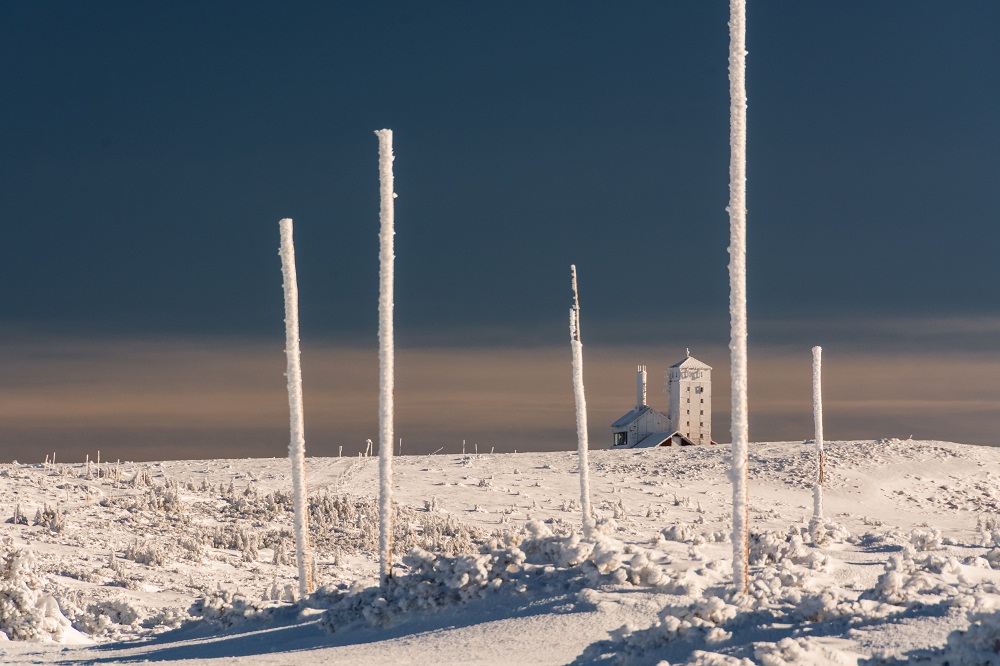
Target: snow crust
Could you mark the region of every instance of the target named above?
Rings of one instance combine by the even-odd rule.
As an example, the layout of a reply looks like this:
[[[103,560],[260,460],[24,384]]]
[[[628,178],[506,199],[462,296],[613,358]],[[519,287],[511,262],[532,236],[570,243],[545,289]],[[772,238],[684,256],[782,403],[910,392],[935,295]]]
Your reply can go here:
[[[1000,589],[1000,449],[892,439],[827,443],[826,518],[811,516],[816,452],[801,442],[751,444],[748,470],[755,487],[747,595],[734,595],[727,451],[719,447],[590,452],[595,524],[590,540],[580,532],[578,455],[574,452],[486,455],[397,456],[393,522],[398,559],[394,577],[380,585],[378,463],[373,459],[307,459],[309,528],[319,587],[313,595],[300,595],[294,553],[294,504],[289,467],[283,459],[104,464],[0,465],[0,502],[8,508],[8,522],[0,523],[0,629],[10,638],[0,648],[3,663],[115,663],[179,658],[200,666],[237,653],[248,663],[525,663],[650,663],[693,664],[996,663]],[[81,645],[60,651],[71,640],[101,642],[100,652]]]

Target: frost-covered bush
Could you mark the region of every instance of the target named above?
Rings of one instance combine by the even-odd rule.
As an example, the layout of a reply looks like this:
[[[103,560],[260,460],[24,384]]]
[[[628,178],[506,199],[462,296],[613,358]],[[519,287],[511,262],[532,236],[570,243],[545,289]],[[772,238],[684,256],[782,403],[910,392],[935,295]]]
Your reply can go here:
[[[157,567],[164,566],[168,561],[168,556],[165,549],[161,546],[155,543],[147,541],[140,542],[137,538],[128,546],[124,552],[124,557],[137,563]]]
[[[689,542],[694,538],[696,534],[692,527],[684,523],[677,523],[661,530],[664,538],[670,541],[685,542]]]
[[[261,622],[272,616],[274,606],[261,602],[252,600],[239,591],[220,590],[199,599],[190,608],[189,615],[193,617],[225,629],[251,622]]]
[[[967,666],[1000,662],[1000,611],[970,613],[969,619],[971,623],[967,630],[953,632],[948,636],[945,654],[948,663],[957,666]]]
[[[940,530],[935,528],[927,529],[918,528],[911,531],[909,535],[909,540],[913,547],[918,551],[923,551],[938,550],[942,548],[942,538]]]
[[[79,630],[91,635],[110,634],[118,634],[122,628],[136,628],[146,617],[146,610],[123,599],[114,599],[90,604],[83,610],[78,609],[70,615],[74,627]]]
[[[149,487],[153,485],[153,480],[151,474],[147,468],[143,467],[138,470],[130,482],[131,485],[136,488]]]
[[[577,535],[556,535],[545,523],[529,520],[522,531],[491,539],[476,552],[453,555],[437,554],[415,546],[403,559],[404,572],[390,579],[386,588],[320,589],[310,603],[328,608],[320,624],[330,631],[338,631],[360,620],[375,626],[389,625],[399,615],[411,612],[427,612],[483,597],[502,588],[524,593],[529,585],[546,587],[559,586],[563,589],[598,584],[624,584],[655,585],[663,579],[663,574],[645,553],[626,552],[633,549],[603,535],[592,541],[584,541]]]
[[[751,532],[749,540],[749,560],[752,565],[776,564],[786,561],[792,563],[806,566],[812,569],[823,570],[829,567],[829,558],[824,554],[807,547],[799,531],[794,528],[784,535],[771,531]]]
[[[28,525],[29,523],[27,516],[23,512],[19,503],[15,503],[14,510],[12,518],[6,520],[6,522],[15,524],[16,525]]]
[[[731,633],[722,628],[724,624],[736,617],[739,609],[722,597],[714,596],[706,596],[685,605],[671,605],[664,608],[659,614],[658,620],[648,629],[638,630],[629,624],[611,632],[612,639],[619,644],[622,659],[627,662],[630,656],[656,649],[662,645],[684,639],[694,638],[705,644],[713,644],[725,642],[731,638]],[[742,662],[703,661],[699,663],[740,663]]]
[[[724,654],[699,650],[692,651],[690,658],[685,662],[684,666],[756,666],[751,660],[746,658],[739,658]]]
[[[932,553],[922,556],[917,556],[911,551],[905,551],[891,555],[885,565],[885,571],[879,578],[874,588],[862,596],[905,607],[921,604],[946,602],[952,605],[963,605],[961,597],[971,595],[972,589],[961,582],[961,566],[956,558]]]
[[[63,532],[66,526],[64,513],[51,507],[46,503],[43,508],[39,508],[36,512],[34,520],[35,525],[47,527],[53,532]]]
[[[800,638],[787,637],[775,643],[754,643],[754,655],[761,666],[785,666],[805,664],[827,664],[831,666],[841,664],[845,666],[857,664],[857,657],[844,654],[837,650],[827,647],[808,637]]]
[[[2,547],[3,554],[0,573],[0,639],[35,641],[63,641],[76,638],[77,634],[61,610],[55,598],[44,591],[44,582],[33,574],[34,557],[30,550],[12,549],[7,540]]]
[[[821,517],[813,517],[809,523],[808,532],[814,545],[822,547],[842,542],[850,538],[850,533],[844,526]]]

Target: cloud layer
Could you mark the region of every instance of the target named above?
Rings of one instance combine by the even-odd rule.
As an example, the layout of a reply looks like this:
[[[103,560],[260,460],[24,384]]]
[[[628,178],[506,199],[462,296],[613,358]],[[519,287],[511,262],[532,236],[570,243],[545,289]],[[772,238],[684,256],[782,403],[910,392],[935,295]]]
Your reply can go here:
[[[0,457],[34,462],[55,451],[59,460],[80,460],[101,450],[103,459],[159,459],[213,457],[285,456],[288,442],[288,411],[282,346],[234,339],[233,340],[27,341],[9,344],[0,355]],[[568,347],[397,349],[396,432],[405,453],[459,452],[464,438],[469,450],[546,450],[575,448],[574,412]],[[990,445],[1000,443],[1000,353],[978,351],[871,353],[847,346],[828,346],[824,353],[825,430],[827,439],[929,438]],[[307,452],[312,455],[355,455],[377,432],[377,350],[373,347],[304,344],[303,355]],[[810,348],[778,346],[750,347],[750,433],[752,441],[809,439],[812,435]],[[593,347],[583,349],[592,447],[604,447],[610,442],[608,424],[633,407],[636,364],[649,366],[649,404],[665,411],[663,375],[667,366],[682,357],[683,349],[668,347]],[[714,368],[714,439],[728,443],[728,355],[724,346],[691,350]]]

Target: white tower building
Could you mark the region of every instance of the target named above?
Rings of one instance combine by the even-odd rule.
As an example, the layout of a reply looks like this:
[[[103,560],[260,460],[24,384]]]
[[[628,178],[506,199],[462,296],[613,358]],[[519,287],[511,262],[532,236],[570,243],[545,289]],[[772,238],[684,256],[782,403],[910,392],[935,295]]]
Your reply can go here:
[[[712,444],[711,431],[711,367],[695,358],[688,353],[688,357],[668,368],[666,380],[666,390],[668,397],[668,416],[672,429],[697,444]]]
[[[666,390],[668,397],[668,411],[665,415],[647,405],[646,382],[647,375],[645,365],[637,368],[636,407],[612,424],[612,448],[648,448],[664,446],[682,446],[714,443],[711,438],[711,367],[687,354],[686,358],[670,367],[667,372]]]

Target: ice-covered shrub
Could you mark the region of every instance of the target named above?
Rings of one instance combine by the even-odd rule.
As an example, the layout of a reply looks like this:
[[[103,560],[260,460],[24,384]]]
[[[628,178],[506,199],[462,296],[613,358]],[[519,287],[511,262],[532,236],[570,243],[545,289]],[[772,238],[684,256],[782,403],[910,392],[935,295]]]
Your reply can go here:
[[[821,570],[826,569],[829,564],[829,558],[821,552],[809,549],[805,544],[799,531],[794,529],[785,535],[771,531],[751,532],[749,542],[749,559],[751,564],[756,565],[777,564],[785,561],[806,566],[812,569]]]
[[[138,470],[130,482],[132,486],[136,488],[153,486],[153,481],[152,476],[147,468],[143,467]]]
[[[264,621],[271,616],[273,607],[261,602],[250,599],[241,593],[228,590],[219,590],[197,600],[188,611],[190,616],[223,628],[229,628],[247,623]]]
[[[850,533],[844,526],[821,517],[813,517],[809,523],[808,532],[814,545],[822,547],[845,541],[850,537]]]
[[[72,627],[69,619],[64,616],[55,598],[44,591],[44,582],[33,574],[34,557],[31,551],[11,548],[8,541],[2,545],[3,554],[0,575],[0,636],[13,640],[70,642],[85,642],[84,637]]]
[[[813,639],[807,637],[799,638],[787,637],[775,643],[754,643],[754,655],[761,666],[785,666],[805,664],[825,664],[832,666],[841,664],[845,666],[857,664],[857,656],[851,656],[821,644]]]
[[[15,524],[28,525],[29,523],[27,516],[23,512],[19,503],[15,503],[14,510],[12,518],[8,519],[6,522]]]
[[[756,666],[751,660],[746,658],[739,658],[724,654],[700,650],[696,650],[691,653],[691,657],[685,662],[684,666]]]
[[[146,610],[138,607],[123,599],[114,599],[88,605],[86,609],[72,614],[72,622],[74,627],[88,634],[94,635],[114,633],[124,627],[137,627],[146,617]]]
[[[935,528],[925,529],[918,528],[911,531],[909,535],[909,540],[913,547],[918,551],[923,551],[938,550],[942,548],[942,538],[940,530]]]
[[[570,586],[620,584],[657,585],[664,575],[645,553],[627,552],[633,549],[605,536],[599,536],[593,541],[582,540],[577,534],[557,535],[542,521],[529,521],[521,532],[507,534],[479,547],[478,552],[448,556],[414,546],[403,559],[404,573],[389,579],[386,588],[344,589],[322,588],[310,602],[328,608],[320,624],[332,632],[362,619],[371,625],[384,626],[402,613],[430,611],[482,597],[501,588],[523,593],[529,585],[560,585],[562,590]]]
[[[671,541],[684,542],[689,542],[694,538],[695,534],[694,530],[688,525],[684,523],[677,523],[661,530],[664,538]]]
[[[962,605],[962,596],[969,596],[973,590],[962,583],[961,566],[956,558],[932,553],[922,556],[917,556],[911,551],[905,551],[891,555],[885,565],[885,571],[879,578],[874,588],[861,596],[901,606],[908,607],[920,604],[937,603],[945,602],[951,605]]]
[[[161,546],[155,543],[147,541],[140,542],[137,538],[127,547],[124,553],[124,557],[137,563],[157,567],[164,566],[168,561],[168,557],[165,549]]]

